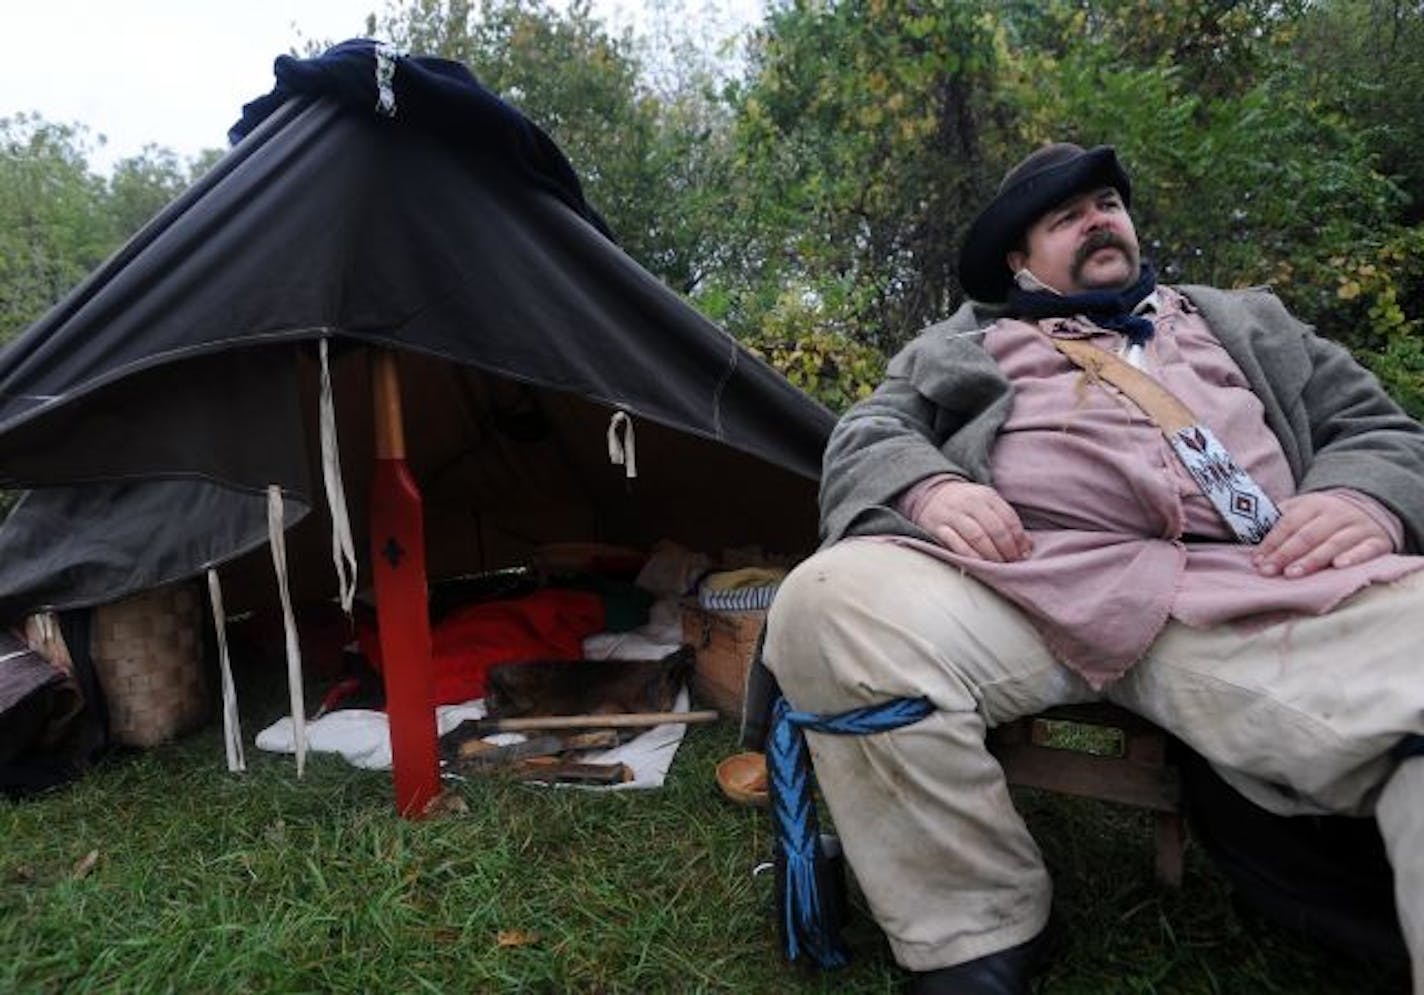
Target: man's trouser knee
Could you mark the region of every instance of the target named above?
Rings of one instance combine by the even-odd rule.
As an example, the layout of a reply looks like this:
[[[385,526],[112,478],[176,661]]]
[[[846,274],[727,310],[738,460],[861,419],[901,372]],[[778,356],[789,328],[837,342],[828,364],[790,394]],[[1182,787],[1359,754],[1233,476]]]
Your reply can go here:
[[[1424,992],[1424,757],[1399,761],[1395,749],[1404,739],[1424,733],[1424,679],[1421,675],[1419,640],[1424,633],[1424,574],[1416,573],[1397,583],[1365,589],[1325,615],[1295,618],[1272,625],[1227,625],[1204,630],[1171,623],[1146,656],[1107,696],[1171,731],[1216,766],[1224,778],[1255,803],[1281,814],[1328,812],[1376,816],[1395,875],[1396,904],[1412,960],[1416,991]]]
[[[1230,623],[1205,629],[1170,622],[1142,659],[1122,680],[1106,689],[1107,697],[1167,729],[1212,763],[1234,787],[1258,804],[1280,814],[1325,813],[1371,815],[1376,795],[1396,764],[1393,751],[1403,737],[1424,731],[1424,682],[1421,678],[1419,640],[1424,631],[1424,574],[1414,574],[1400,582],[1365,589],[1325,615],[1293,617],[1271,625]]]
[[[1390,751],[1402,735],[1424,732],[1424,682],[1416,674],[1424,574],[1362,592],[1327,615],[1280,622],[1195,629],[1172,621],[1127,676],[1098,695],[1052,659],[1027,619],[1004,599],[935,558],[882,540],[840,543],[803,563],[784,583],[771,614],[765,658],[795,709],[832,713],[900,697],[928,697],[937,711],[912,727],[866,737],[808,736],[819,782],[853,868],[901,964],[918,969],[957,963],[1032,937],[1048,913],[1049,885],[1036,848],[1011,804],[1001,771],[983,745],[986,728],[1058,704],[1106,696],[1162,726],[1196,749],[1253,801],[1279,812],[1329,811],[1368,814],[1396,765]],[[1402,915],[1424,925],[1424,903],[1412,887],[1399,897]],[[1392,834],[1391,857],[1399,868],[1407,827]],[[1417,964],[1424,935],[1409,938]]]
[[[1037,848],[1010,800],[1002,771],[983,744],[987,727],[1089,694],[1083,682],[1055,663],[1021,613],[987,588],[932,557],[888,542],[868,540],[841,543],[803,562],[783,583],[770,615],[765,657],[793,708],[831,714],[903,697],[928,697],[936,710],[922,721],[891,732],[860,736],[807,735],[819,785],[861,887],[900,964],[918,971],[957,963],[1018,944],[1034,936],[1046,923],[1052,891]]]

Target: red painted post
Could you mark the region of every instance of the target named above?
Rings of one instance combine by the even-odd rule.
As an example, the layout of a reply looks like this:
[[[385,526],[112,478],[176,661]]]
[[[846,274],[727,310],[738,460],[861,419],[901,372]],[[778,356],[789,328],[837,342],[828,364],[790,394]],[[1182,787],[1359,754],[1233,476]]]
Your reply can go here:
[[[372,361],[375,443],[375,456],[370,495],[372,558],[379,633],[393,763],[393,775],[397,809],[405,818],[421,818],[440,787],[432,671],[432,643],[429,623],[422,498],[407,465],[398,370],[393,352],[374,352]]]

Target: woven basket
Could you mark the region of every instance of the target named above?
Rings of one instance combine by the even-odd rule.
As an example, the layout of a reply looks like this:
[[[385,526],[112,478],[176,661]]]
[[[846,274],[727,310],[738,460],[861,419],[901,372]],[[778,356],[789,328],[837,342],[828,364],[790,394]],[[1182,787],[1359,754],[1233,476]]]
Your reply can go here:
[[[202,613],[197,587],[189,583],[154,589],[93,610],[92,653],[95,670],[108,708],[111,740],[122,745],[148,747],[173,739],[200,726],[208,715],[209,694],[202,664]]]
[[[766,611],[723,612],[709,611],[694,605],[683,605],[682,621],[684,641],[693,647],[696,655],[692,684],[694,696],[726,717],[740,720],[743,709],[747,677],[759,635],[766,617]]]

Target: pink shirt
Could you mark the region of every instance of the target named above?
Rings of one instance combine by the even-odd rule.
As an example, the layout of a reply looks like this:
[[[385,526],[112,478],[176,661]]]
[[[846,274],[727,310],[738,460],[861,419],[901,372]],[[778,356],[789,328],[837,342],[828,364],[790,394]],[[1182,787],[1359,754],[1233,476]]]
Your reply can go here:
[[[1085,338],[1109,351],[1118,351],[1123,337],[1079,319],[1049,319],[1035,324],[1006,318],[989,327],[983,344],[1015,386],[1014,406],[989,456],[994,487],[1017,511],[1034,544],[1028,560],[1002,564],[958,556],[937,545],[905,540],[954,564],[1021,606],[1032,618],[1055,655],[1098,689],[1122,675],[1147,649],[1170,618],[1201,628],[1234,621],[1246,624],[1284,613],[1322,614],[1366,585],[1394,580],[1424,566],[1424,557],[1385,556],[1354,567],[1325,570],[1303,578],[1264,577],[1250,563],[1253,548],[1239,544],[1173,453],[1156,424],[1111,385],[1090,381],[1043,334]],[[1142,366],[1207,424],[1235,459],[1276,503],[1296,493],[1289,466],[1246,379],[1185,298],[1163,287]],[[1403,531],[1395,516],[1372,499],[1353,492],[1340,492],[1361,505],[1388,529],[1398,549]],[[931,478],[906,491],[900,507],[911,519],[943,478]]]

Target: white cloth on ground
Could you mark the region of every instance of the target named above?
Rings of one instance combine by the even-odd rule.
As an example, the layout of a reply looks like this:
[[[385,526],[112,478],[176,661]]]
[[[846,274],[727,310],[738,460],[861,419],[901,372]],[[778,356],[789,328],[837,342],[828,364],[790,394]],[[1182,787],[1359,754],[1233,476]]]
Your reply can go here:
[[[384,712],[364,709],[346,709],[332,712],[306,724],[307,750],[315,752],[338,753],[352,765],[362,769],[389,770],[392,762],[387,716]],[[687,726],[683,723],[668,723],[650,728],[627,742],[611,749],[586,755],[581,759],[593,763],[626,763],[634,774],[633,780],[600,791],[661,788]],[[466,720],[486,717],[483,698],[457,705],[440,706],[436,709],[437,735],[444,735]],[[269,752],[291,753],[295,750],[292,720],[288,715],[257,734],[256,747]],[[486,738],[496,744],[518,742],[527,737],[514,732]],[[674,711],[689,711],[689,695],[684,687],[676,700]]]

